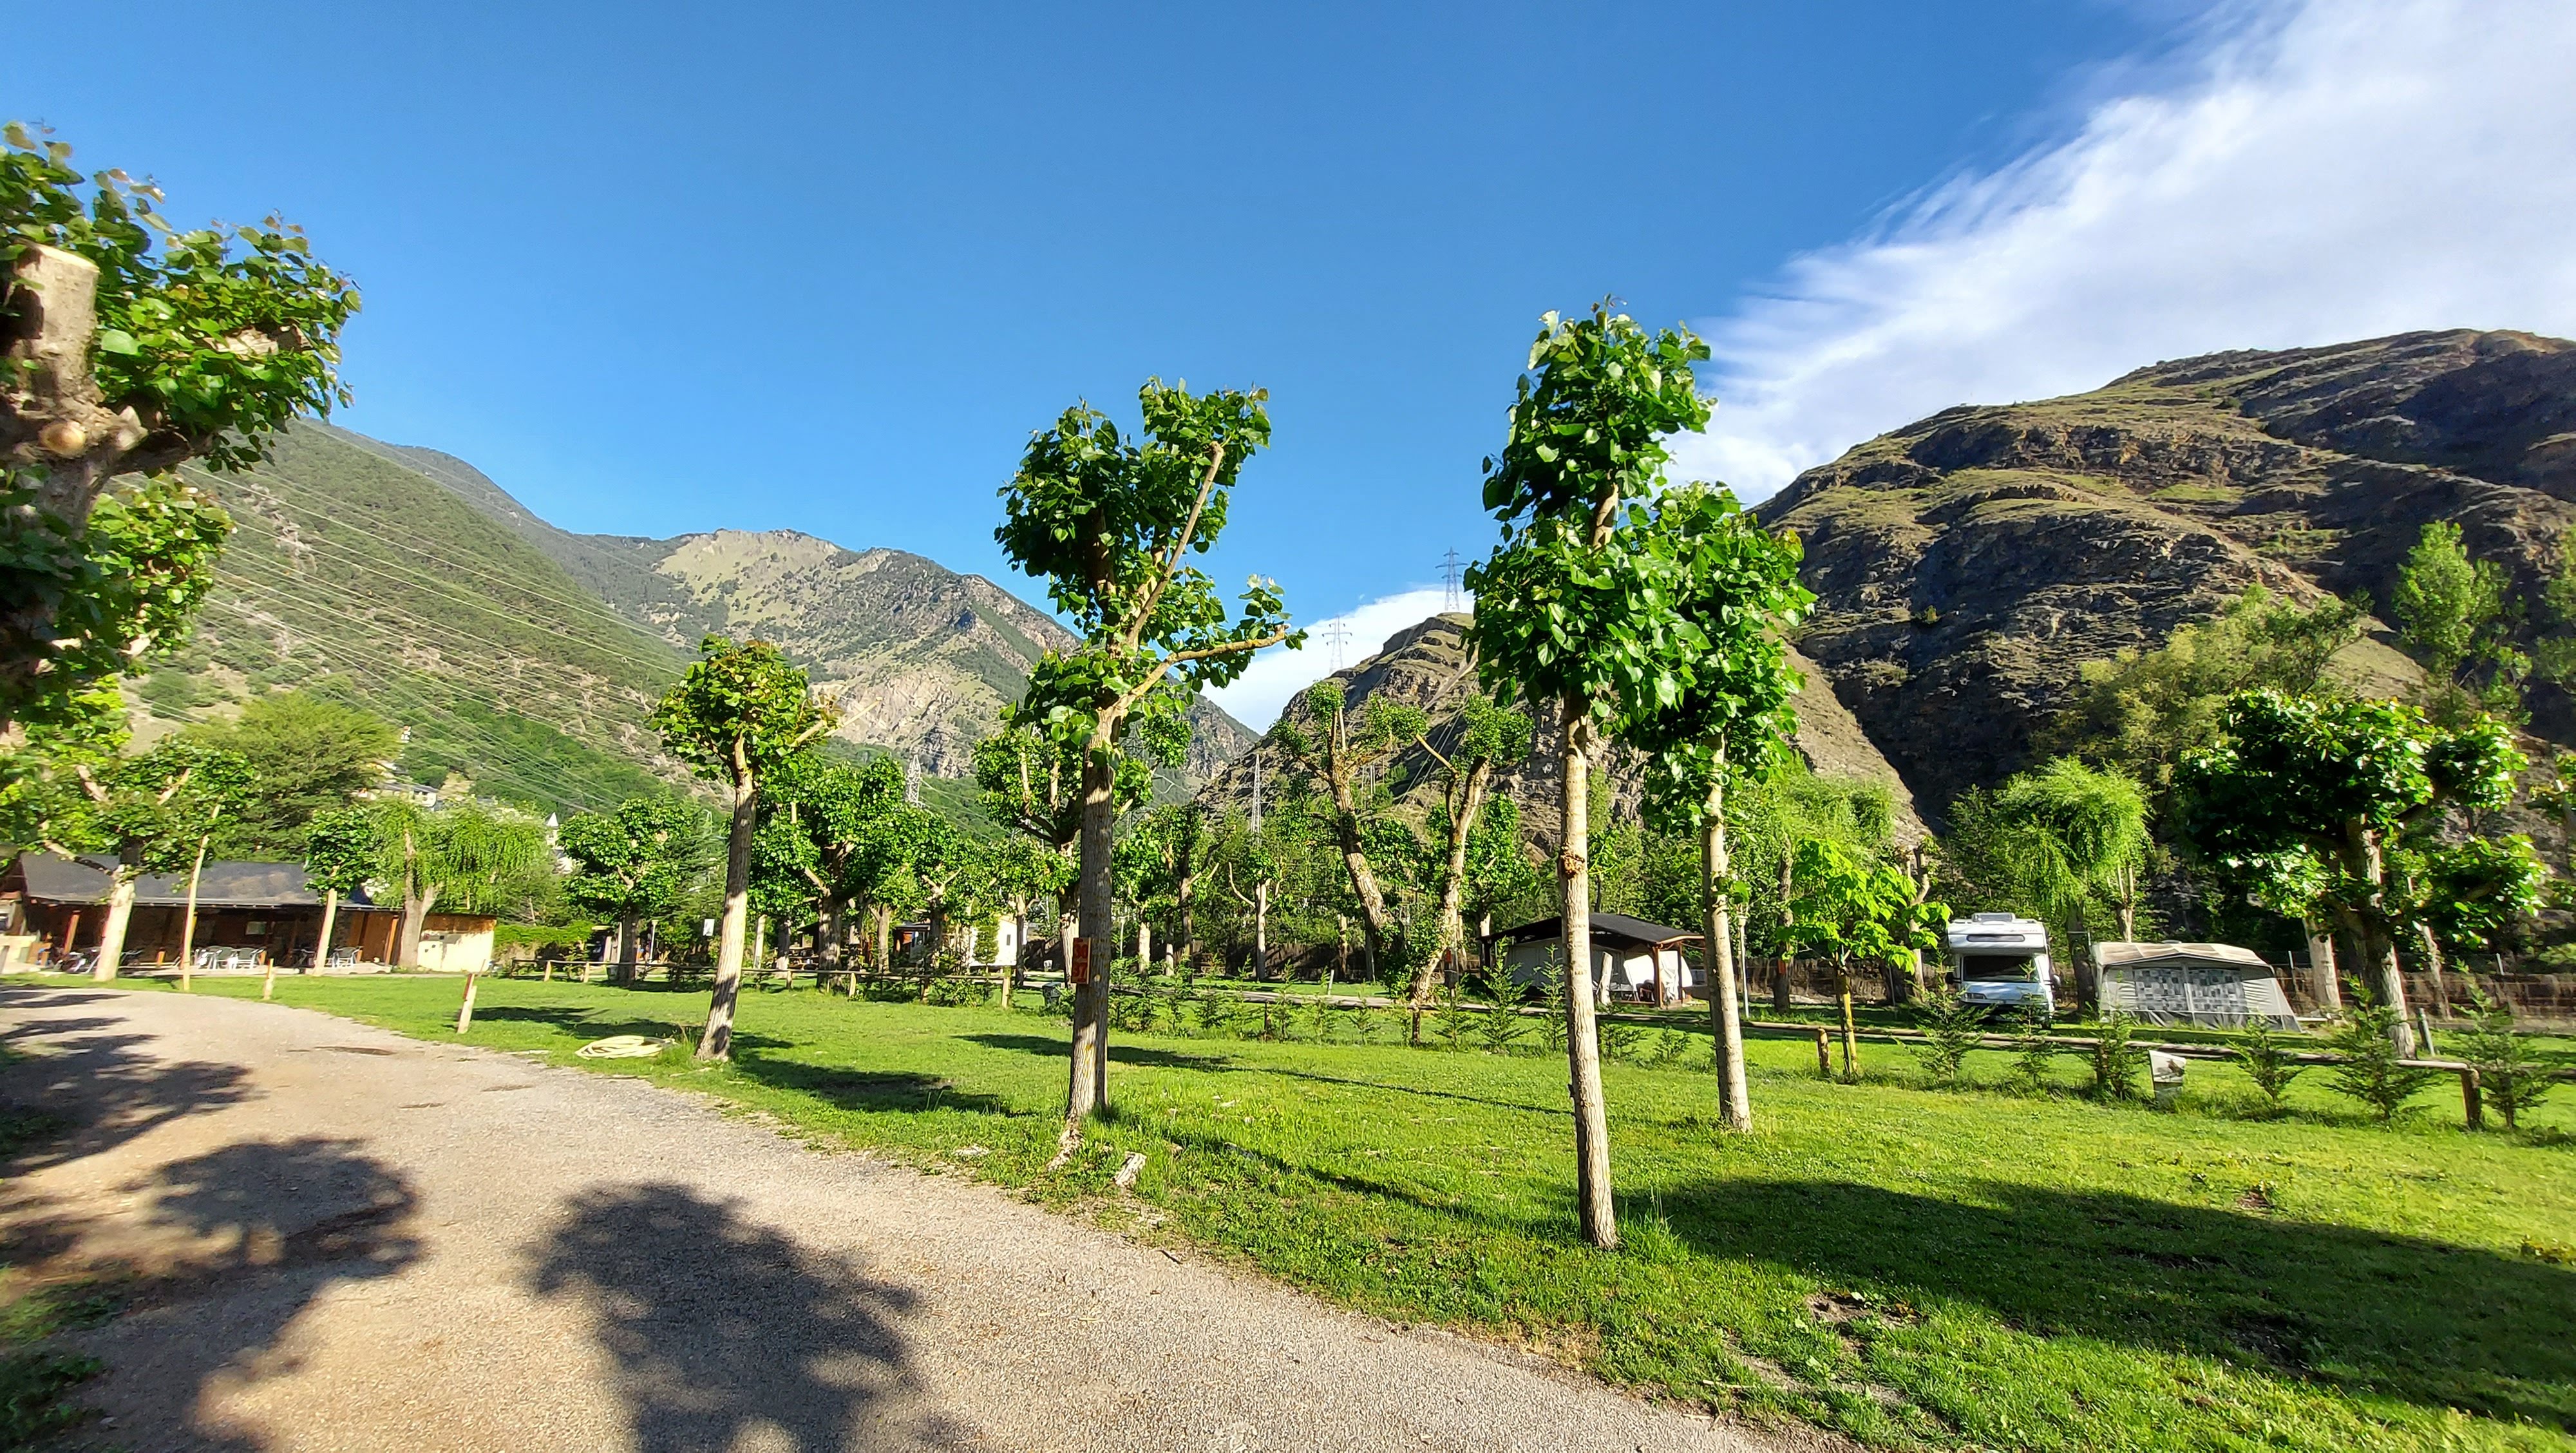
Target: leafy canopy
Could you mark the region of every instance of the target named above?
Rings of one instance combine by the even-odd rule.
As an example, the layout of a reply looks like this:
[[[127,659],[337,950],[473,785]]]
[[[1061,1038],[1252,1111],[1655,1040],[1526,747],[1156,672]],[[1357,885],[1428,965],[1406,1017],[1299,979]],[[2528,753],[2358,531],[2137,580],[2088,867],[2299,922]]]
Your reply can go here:
[[[1786,940],[1799,950],[1831,957],[1838,963],[1889,961],[1911,950],[1936,951],[1941,948],[1940,928],[1950,918],[1948,908],[1938,901],[1917,901],[1915,885],[1902,869],[1825,839],[1802,842],[1794,858],[1792,910],[1796,921],[1786,929]]]
[[[1689,365],[1710,355],[1705,344],[1681,329],[1652,334],[1603,303],[1584,320],[1546,314],[1517,388],[1503,452],[1486,461],[1484,504],[1504,525],[1504,542],[1465,577],[1478,602],[1473,629],[1483,679],[1490,688],[1538,699],[1614,702],[1635,712],[1672,707],[1688,684],[1680,665],[1691,648],[1671,607],[1676,589],[1670,558],[1615,540],[1624,509],[1654,492],[1668,458],[1667,436],[1704,426],[1710,407],[1696,389]],[[1631,511],[1630,534],[1645,528],[1642,511]]]
[[[1184,558],[1211,549],[1224,528],[1230,494],[1244,464],[1270,440],[1265,391],[1217,391],[1201,396],[1150,378],[1139,393],[1144,433],[1129,440],[1106,415],[1079,403],[1033,438],[1013,479],[1001,492],[1006,518],[994,535],[1015,568],[1046,581],[1050,600],[1083,640],[1071,653],[1047,652],[1013,720],[1075,738],[1120,734],[1131,709],[1176,716],[1186,695],[1155,690],[1168,679],[1191,689],[1224,685],[1237,677],[1260,646],[1294,640],[1275,581],[1252,579],[1233,620],[1210,578]]]
[[[756,640],[740,643],[722,635],[709,635],[701,641],[701,657],[660,703],[650,719],[669,751],[707,777],[727,785],[740,797],[832,727],[836,715],[815,699],[805,674],[773,644]]]
[[[628,799],[612,812],[577,815],[561,824],[557,845],[574,866],[565,886],[567,898],[579,908],[615,919],[659,917],[681,907],[713,861],[714,841],[707,814],[698,806],[670,797],[636,797]]]

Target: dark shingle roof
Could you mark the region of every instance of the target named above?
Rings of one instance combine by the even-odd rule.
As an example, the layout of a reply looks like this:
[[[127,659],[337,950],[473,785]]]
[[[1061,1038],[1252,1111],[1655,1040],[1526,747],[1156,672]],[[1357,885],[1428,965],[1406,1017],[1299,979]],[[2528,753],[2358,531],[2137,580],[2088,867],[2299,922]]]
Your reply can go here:
[[[1590,915],[1590,925],[1595,938],[1616,938],[1642,945],[1659,945],[1700,939],[1701,935],[1694,931],[1672,928],[1622,914],[1597,911]],[[1519,942],[1558,937],[1563,932],[1561,916],[1553,916],[1513,928],[1499,931],[1495,937],[1504,941]]]
[[[203,868],[197,901],[200,908],[270,908],[320,906],[322,896],[307,885],[304,865],[296,863],[208,861]],[[91,905],[105,901],[113,862],[105,858],[69,859],[45,852],[23,854],[18,863],[32,901]],[[138,881],[137,905],[178,906],[187,902],[188,873],[146,874]],[[344,895],[344,906],[370,906],[364,891]]]

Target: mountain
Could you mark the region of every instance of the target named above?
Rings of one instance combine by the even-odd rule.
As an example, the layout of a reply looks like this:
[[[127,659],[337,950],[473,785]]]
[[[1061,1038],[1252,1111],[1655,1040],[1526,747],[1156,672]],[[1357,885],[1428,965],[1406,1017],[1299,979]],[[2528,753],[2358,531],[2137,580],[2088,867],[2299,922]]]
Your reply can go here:
[[[1341,684],[1352,713],[1377,694],[1423,709],[1431,716],[1430,741],[1445,748],[1443,733],[1475,682],[1465,637],[1468,615],[1436,615],[1391,636],[1378,653],[1327,678]],[[1799,726],[1795,746],[1818,773],[1879,781],[1889,786],[1895,799],[1897,835],[1903,841],[1919,840],[1925,832],[1903,779],[1825,685],[1817,667],[1792,649],[1792,662],[1811,683],[1798,700]],[[1554,843],[1562,827],[1556,796],[1562,730],[1551,720],[1536,720],[1529,756],[1495,773],[1495,790],[1516,800],[1526,827],[1542,842]],[[1640,761],[1614,744],[1597,767],[1609,784],[1609,811],[1595,826],[1632,818],[1640,808],[1643,779]],[[1429,755],[1417,747],[1397,753],[1389,772],[1414,785],[1403,800],[1418,811],[1434,808],[1440,800]],[[1249,753],[1211,779],[1201,798],[1221,811],[1249,807],[1254,789]],[[1262,739],[1264,768],[1275,775],[1284,756],[1275,727]]]
[[[1967,786],[1993,781],[2027,762],[2033,736],[2073,695],[2082,662],[2160,644],[2177,626],[2212,615],[2250,584],[2307,601],[2327,592],[2385,603],[2403,559],[2428,521],[2456,522],[2471,553],[2503,566],[2519,599],[2536,600],[2576,512],[2576,343],[2519,333],[2447,331],[2280,352],[2229,352],[2144,367],[2092,393],[2022,404],[1952,408],[1873,440],[1802,476],[1756,512],[1767,523],[1799,530],[1818,610],[1797,641],[1860,727],[1934,814]],[[2397,683],[2415,675],[2382,634],[2338,664]],[[2576,739],[2576,711],[2553,689],[2534,691],[2535,731],[2562,742]]]
[[[442,483],[477,511],[515,531],[623,616],[687,653],[710,632],[772,640],[822,681],[851,685],[841,737],[908,757],[934,777],[968,776],[973,743],[991,732],[1000,711],[1023,693],[1029,670],[1045,650],[1071,648],[1075,638],[1055,620],[980,576],[957,574],[922,556],[884,548],[856,552],[797,531],[721,531],[662,539],[568,533],[539,518],[470,464],[437,451],[359,441]],[[1186,778],[1200,781],[1250,745],[1251,733],[1203,698],[1190,713],[1195,732]]]
[[[264,690],[303,685],[385,714],[409,732],[399,771],[435,783],[459,771],[489,793],[559,809],[594,808],[689,774],[661,753],[647,716],[709,632],[775,640],[820,682],[848,684],[842,738],[918,762],[934,803],[962,804],[971,748],[1024,688],[1028,669],[1045,649],[1073,643],[1062,625],[995,585],[902,551],[852,551],[798,532],[715,532],[662,540],[568,533],[539,518],[469,463],[432,450],[390,445],[326,425],[302,424],[282,435],[269,463],[235,476],[194,475],[219,495],[238,522],[193,645],[138,688],[146,736]],[[1209,702],[1198,702],[1189,781],[1201,780],[1250,743],[1250,734]]]

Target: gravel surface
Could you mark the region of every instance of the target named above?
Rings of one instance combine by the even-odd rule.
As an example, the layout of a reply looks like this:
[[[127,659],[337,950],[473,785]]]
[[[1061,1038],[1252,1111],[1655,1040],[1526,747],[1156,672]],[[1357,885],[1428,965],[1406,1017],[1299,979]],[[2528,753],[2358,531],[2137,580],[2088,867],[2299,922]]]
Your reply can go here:
[[[153,1277],[137,1308],[78,1339],[111,1369],[84,1392],[112,1421],[89,1435],[102,1446],[155,1450],[792,1450],[934,1448],[1153,1450],[1358,1449],[1777,1450],[1841,1446],[1822,1439],[1753,1431],[1650,1405],[1521,1355],[1336,1310],[1291,1291],[1134,1243],[972,1184],[797,1143],[645,1083],[418,1041],[307,1011],[223,999],[20,987],[0,991],[0,1037],[31,1056],[0,1074],[0,1098],[72,1117],[76,1130],[25,1160],[0,1190],[0,1215],[22,1258],[123,1262]]]

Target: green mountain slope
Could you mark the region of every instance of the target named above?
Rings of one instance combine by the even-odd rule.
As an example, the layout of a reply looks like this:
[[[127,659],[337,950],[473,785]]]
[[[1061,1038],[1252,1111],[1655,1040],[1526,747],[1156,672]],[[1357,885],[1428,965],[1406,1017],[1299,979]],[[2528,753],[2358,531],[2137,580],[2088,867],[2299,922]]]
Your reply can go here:
[[[403,725],[409,734],[398,771],[434,784],[455,770],[493,794],[553,809],[597,807],[683,776],[660,752],[644,718],[682,664],[670,644],[620,618],[547,556],[419,472],[354,446],[335,431],[299,427],[280,439],[272,462],[240,476],[198,476],[234,514],[238,528],[222,559],[222,584],[208,604],[189,652],[142,683],[138,695],[160,720],[198,716],[259,691],[298,685],[361,705]]]
[[[855,551],[796,531],[720,531],[662,539],[569,533],[542,519],[472,465],[438,451],[385,444],[334,429],[342,441],[425,475],[556,563],[620,616],[685,652],[709,632],[772,639],[820,680],[849,687],[841,737],[917,762],[932,777],[961,778],[971,770],[970,750],[1025,688],[1028,670],[1046,649],[1070,647],[1073,638],[1056,620],[983,577],[958,573],[914,553],[887,549]],[[1203,781],[1250,746],[1252,733],[1204,698],[1192,710],[1195,738],[1187,779]]]

